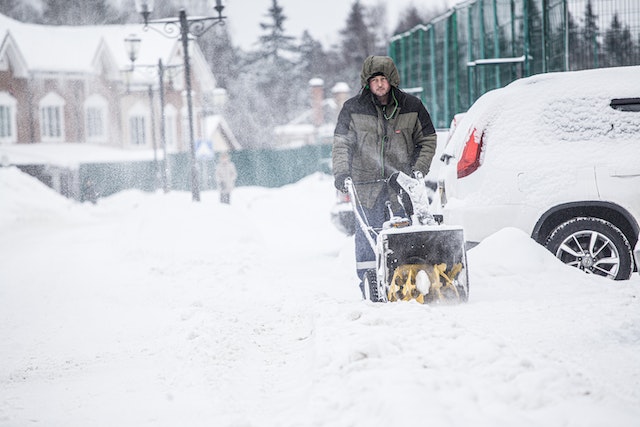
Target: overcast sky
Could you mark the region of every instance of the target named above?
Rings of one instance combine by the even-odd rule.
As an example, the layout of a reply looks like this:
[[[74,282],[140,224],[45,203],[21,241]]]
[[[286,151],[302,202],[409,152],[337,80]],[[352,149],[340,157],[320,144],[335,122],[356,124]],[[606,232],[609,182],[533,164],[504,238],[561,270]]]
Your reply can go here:
[[[285,30],[291,36],[300,37],[304,30],[308,29],[312,36],[323,43],[326,48],[337,41],[339,31],[344,28],[353,0],[278,0],[287,18],[284,24]],[[249,50],[262,33],[259,23],[267,21],[265,17],[271,4],[271,0],[224,0],[225,12],[229,19],[228,23],[234,44]],[[388,0],[383,2],[387,5],[387,20],[385,24],[388,30],[393,29],[397,23],[399,14],[407,8],[412,3],[421,10],[433,8],[434,5],[454,3],[454,0]],[[361,0],[361,4],[369,6],[377,4],[382,0]]]

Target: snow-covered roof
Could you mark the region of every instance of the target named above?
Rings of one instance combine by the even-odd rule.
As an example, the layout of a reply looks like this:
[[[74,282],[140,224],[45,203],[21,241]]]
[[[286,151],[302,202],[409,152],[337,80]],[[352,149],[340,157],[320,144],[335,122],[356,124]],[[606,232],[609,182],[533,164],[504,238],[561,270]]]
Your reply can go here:
[[[145,30],[143,24],[84,26],[60,26],[40,25],[20,22],[0,14],[0,62],[4,56],[4,52],[11,50],[15,59],[19,60],[29,73],[68,73],[89,74],[102,72],[106,60],[115,71],[130,69],[131,65],[124,39],[134,33],[141,41],[136,65],[156,66],[160,58],[165,65],[179,65],[183,64],[180,39],[170,38],[151,28]],[[203,91],[213,90],[217,84],[197,44],[193,43],[191,57],[194,69],[198,72]],[[135,78],[154,81],[158,78],[152,73],[137,72]],[[174,35],[180,35],[177,27]]]
[[[2,38],[4,43],[9,33],[19,48],[26,65],[30,71],[76,72],[87,73],[93,71],[93,60],[99,46],[101,37],[97,31],[87,31],[85,27],[57,26],[45,26],[27,23],[22,23],[0,14],[0,28],[3,28]]]

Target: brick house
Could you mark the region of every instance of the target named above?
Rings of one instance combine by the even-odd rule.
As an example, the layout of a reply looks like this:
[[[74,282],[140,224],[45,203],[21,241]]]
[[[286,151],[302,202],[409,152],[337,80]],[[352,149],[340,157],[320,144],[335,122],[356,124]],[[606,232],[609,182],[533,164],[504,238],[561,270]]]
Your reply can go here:
[[[11,158],[37,158],[40,144],[49,145],[47,152],[52,152],[59,143],[67,154],[74,146],[84,146],[80,150],[85,153],[87,144],[97,148],[93,153],[115,150],[134,153],[137,158],[143,151],[161,156],[160,143],[159,59],[164,63],[164,100],[166,147],[168,152],[189,151],[188,119],[184,83],[182,46],[178,39],[170,39],[150,29],[145,31],[142,24],[95,26],[46,26],[19,22],[0,14],[0,156],[4,164],[16,164]],[[194,112],[194,136],[196,140],[215,135],[214,145],[220,150],[239,149],[238,143],[221,116],[218,120],[205,120],[207,112],[216,110],[215,101],[223,90],[216,87],[216,81],[197,44],[193,43],[190,55],[192,67],[192,93]],[[139,54],[133,69],[123,40],[133,33],[141,40]],[[221,129],[205,129],[206,123],[216,123]],[[101,160],[88,157],[87,162]],[[46,162],[55,163],[50,157]]]

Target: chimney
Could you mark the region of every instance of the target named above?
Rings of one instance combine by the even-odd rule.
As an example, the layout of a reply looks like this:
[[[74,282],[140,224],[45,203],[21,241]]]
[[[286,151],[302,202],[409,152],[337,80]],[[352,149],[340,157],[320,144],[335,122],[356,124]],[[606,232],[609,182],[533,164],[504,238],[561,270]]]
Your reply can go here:
[[[309,81],[311,96],[312,118],[312,123],[316,128],[324,124],[324,113],[323,109],[324,93],[324,81],[319,78],[314,78]]]
[[[333,96],[336,103],[337,111],[341,110],[343,105],[350,96],[350,89],[347,83],[343,82],[337,82],[333,87],[331,91]]]

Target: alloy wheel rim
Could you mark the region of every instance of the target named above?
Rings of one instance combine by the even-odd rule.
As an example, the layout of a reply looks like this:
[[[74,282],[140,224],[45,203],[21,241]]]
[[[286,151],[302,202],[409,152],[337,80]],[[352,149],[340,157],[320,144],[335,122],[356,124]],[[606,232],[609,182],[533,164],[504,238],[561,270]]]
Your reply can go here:
[[[594,274],[610,278],[615,278],[618,272],[620,265],[620,258],[618,250],[610,239],[603,234],[591,230],[575,232],[567,237],[560,245],[555,256],[566,264],[576,267],[590,274]]]

